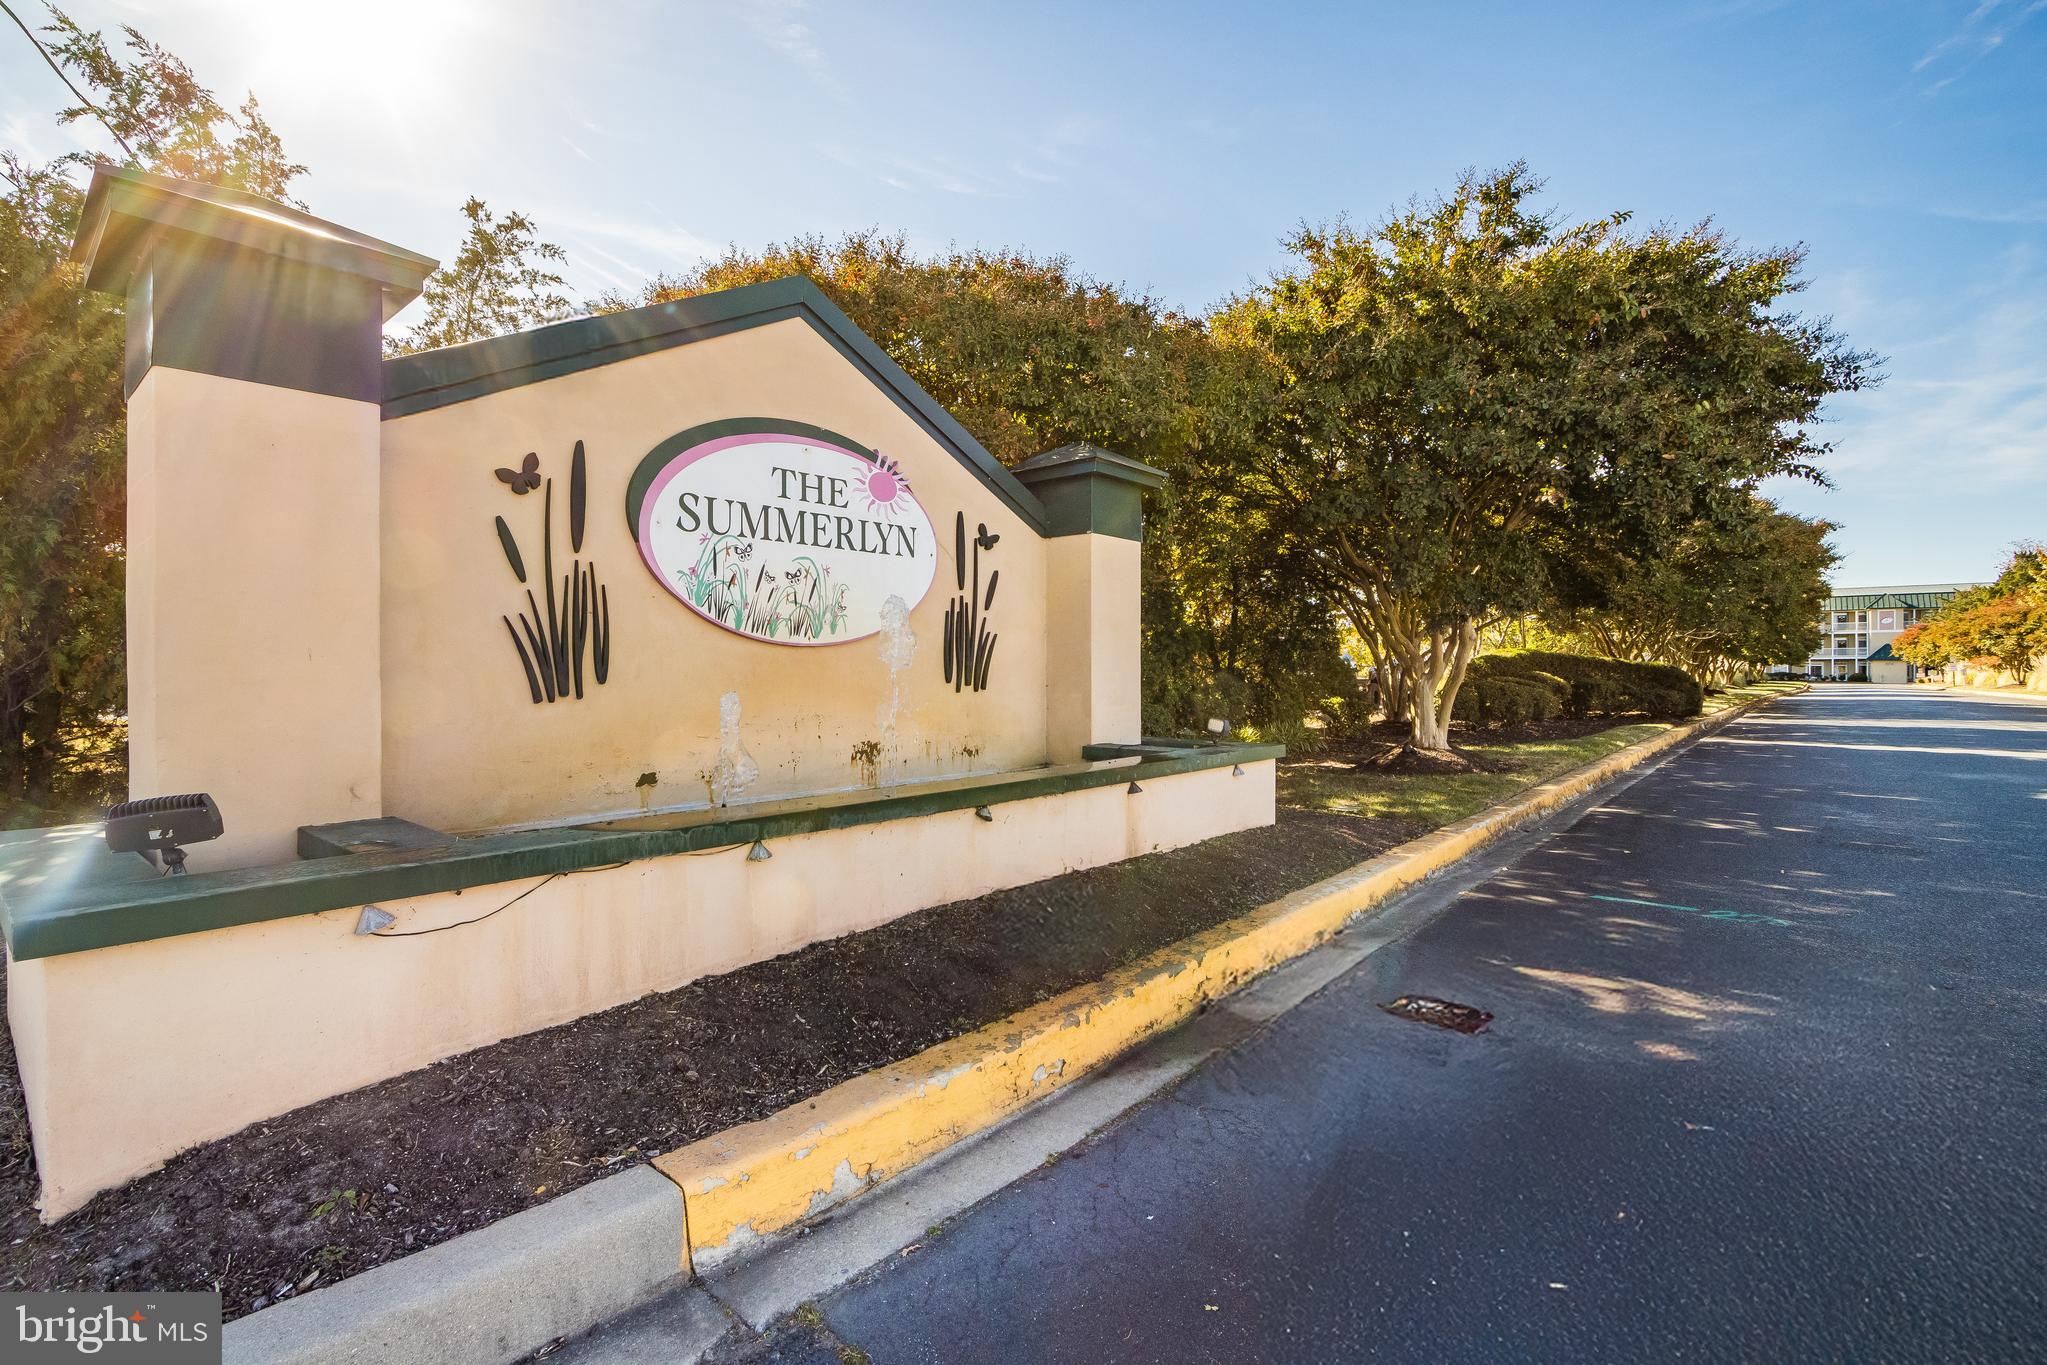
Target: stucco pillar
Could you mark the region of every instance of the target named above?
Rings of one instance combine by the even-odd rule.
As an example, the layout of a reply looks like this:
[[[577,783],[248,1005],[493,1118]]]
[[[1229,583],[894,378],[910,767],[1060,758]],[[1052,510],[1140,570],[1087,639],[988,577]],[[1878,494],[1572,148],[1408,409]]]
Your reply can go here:
[[[1050,762],[1079,762],[1086,744],[1135,743],[1141,740],[1141,604],[1142,494],[1165,481],[1161,470],[1095,447],[1078,443],[1033,456],[1013,471],[1047,510],[1047,731]]]
[[[417,293],[432,261],[268,200],[144,173],[103,167],[95,173],[74,251],[92,286],[124,297],[127,317],[128,470],[126,627],[132,797],[207,791],[221,808],[225,836],[189,851],[193,870],[256,865],[292,859],[299,825],[378,817],[382,813],[379,474],[382,322]]]

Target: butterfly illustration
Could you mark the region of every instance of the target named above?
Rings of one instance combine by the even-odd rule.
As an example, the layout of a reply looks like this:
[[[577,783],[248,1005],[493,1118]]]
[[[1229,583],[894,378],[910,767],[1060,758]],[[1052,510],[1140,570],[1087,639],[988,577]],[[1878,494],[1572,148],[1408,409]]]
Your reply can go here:
[[[538,487],[541,482],[537,453],[528,453],[518,470],[501,467],[495,471],[497,478],[510,487],[513,493],[522,495]]]
[[[985,523],[979,523],[977,527],[978,533],[976,537],[976,542],[981,550],[991,550],[1001,538],[999,534],[991,534]]]

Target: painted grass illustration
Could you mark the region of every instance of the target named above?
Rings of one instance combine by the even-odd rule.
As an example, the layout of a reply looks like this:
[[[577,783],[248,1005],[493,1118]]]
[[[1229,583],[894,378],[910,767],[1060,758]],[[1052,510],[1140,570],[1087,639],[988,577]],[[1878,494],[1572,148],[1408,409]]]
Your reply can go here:
[[[533,704],[584,696],[586,655],[593,687],[608,680],[612,639],[607,587],[599,582],[595,566],[582,563],[587,481],[584,444],[579,440],[574,447],[570,476],[568,524],[572,566],[562,577],[557,597],[552,554],[552,478],[542,480],[543,504],[541,587],[546,596],[545,614],[528,579],[528,570],[516,538],[503,516],[496,518],[496,532],[507,563],[525,589],[526,611],[502,618],[520,660]],[[498,473],[501,478],[520,496],[530,490]],[[537,471],[537,460],[530,455],[531,471]]]
[[[755,543],[727,534],[705,534],[696,563],[677,576],[684,596],[692,606],[732,630],[763,639],[816,640],[841,633],[847,621],[849,586],[835,583],[830,569],[809,556],[798,556],[786,570],[754,561]]]

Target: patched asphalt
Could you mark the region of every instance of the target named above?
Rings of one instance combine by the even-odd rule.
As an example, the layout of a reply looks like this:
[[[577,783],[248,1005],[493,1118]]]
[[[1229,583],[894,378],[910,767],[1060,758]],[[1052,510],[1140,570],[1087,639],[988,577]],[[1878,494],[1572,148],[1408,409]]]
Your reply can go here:
[[[752,1344],[751,1357],[828,1358],[855,1347],[874,1361],[1801,1360],[1916,1361],[2047,1357],[2047,700],[1838,684],[1777,703],[1700,742],[1584,815],[1184,1083],[820,1303],[822,1336],[792,1330]],[[1379,1006],[1409,993],[1470,1004],[1496,1017],[1470,1037],[1386,1014]]]

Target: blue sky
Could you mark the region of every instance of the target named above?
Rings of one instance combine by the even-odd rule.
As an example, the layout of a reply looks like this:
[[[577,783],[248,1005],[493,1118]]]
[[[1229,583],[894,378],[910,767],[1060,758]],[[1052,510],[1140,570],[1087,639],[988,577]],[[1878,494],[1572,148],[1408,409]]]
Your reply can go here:
[[[1714,220],[1746,243],[1809,247],[1807,311],[1832,315],[1855,343],[1887,356],[1887,386],[1831,405],[1834,490],[1774,489],[1788,507],[1840,522],[1841,584],[1984,578],[2016,539],[2047,536],[2047,0],[1819,5],[1750,0],[1624,5],[941,5],[743,0],[712,4],[539,4],[524,0],[360,0],[332,6],[259,0],[76,0],[72,13],[93,26],[131,23],[180,54],[224,97],[256,92],[293,155],[313,168],[300,193],[315,212],[434,255],[453,249],[465,196],[528,211],[571,255],[570,281],[586,294],[686,266],[714,247],[875,225],[905,230],[918,246],[1013,245],[1067,254],[1086,271],[1200,310],[1281,265],[1280,237],[1299,219],[1370,218],[1473,167],[1529,160],[1562,211],[1583,217],[1625,207],[1644,221]],[[0,29],[0,145],[42,157],[96,142],[91,129],[54,127],[61,92],[17,33]]]

